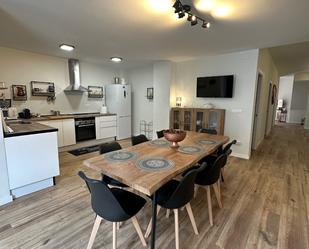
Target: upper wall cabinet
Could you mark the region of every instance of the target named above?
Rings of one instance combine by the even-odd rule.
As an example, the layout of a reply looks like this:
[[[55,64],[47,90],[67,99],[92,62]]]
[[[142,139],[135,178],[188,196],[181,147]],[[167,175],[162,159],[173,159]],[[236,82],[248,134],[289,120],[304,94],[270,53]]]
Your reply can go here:
[[[214,109],[192,108],[172,108],[170,114],[170,128],[176,129],[180,129],[188,131],[198,131],[203,128],[212,129],[216,130],[219,135],[224,135],[225,110],[221,109]]]

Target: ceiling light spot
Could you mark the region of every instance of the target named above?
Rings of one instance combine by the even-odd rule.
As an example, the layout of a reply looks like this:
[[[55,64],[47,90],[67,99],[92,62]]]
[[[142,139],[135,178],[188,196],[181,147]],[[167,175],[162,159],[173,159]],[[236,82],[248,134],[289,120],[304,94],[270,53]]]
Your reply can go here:
[[[111,56],[110,61],[117,63],[121,62],[124,60],[120,57],[112,57]]]
[[[166,13],[171,11],[173,5],[173,1],[171,0],[148,0],[148,4],[151,9],[155,12],[160,13]]]
[[[75,48],[75,46],[66,44],[63,44],[59,45],[59,48],[65,51],[69,51],[69,52],[74,50]]]
[[[223,18],[230,16],[232,13],[232,7],[229,5],[220,5],[216,6],[212,12],[212,14],[214,17]]]
[[[203,11],[211,11],[214,5],[214,4],[213,0],[198,0],[195,2],[195,6],[198,10]]]

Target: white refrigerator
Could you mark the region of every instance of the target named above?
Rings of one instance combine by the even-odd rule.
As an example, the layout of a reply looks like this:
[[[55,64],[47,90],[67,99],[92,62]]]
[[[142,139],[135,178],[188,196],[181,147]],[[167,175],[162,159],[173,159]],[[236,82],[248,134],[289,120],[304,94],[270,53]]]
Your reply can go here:
[[[131,89],[130,85],[112,84],[105,87],[106,104],[109,113],[113,113],[117,114],[117,139],[119,140],[131,137]]]

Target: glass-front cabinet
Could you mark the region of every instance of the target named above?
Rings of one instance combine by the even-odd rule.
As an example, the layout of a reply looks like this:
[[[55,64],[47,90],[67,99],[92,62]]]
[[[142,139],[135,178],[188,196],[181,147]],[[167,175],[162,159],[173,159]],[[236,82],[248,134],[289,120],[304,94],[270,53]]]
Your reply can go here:
[[[219,135],[224,135],[224,126],[225,110],[221,109],[215,109],[193,108],[171,108],[170,124],[170,128],[186,130],[187,131],[194,131],[198,132],[202,128],[212,129],[216,130]]]

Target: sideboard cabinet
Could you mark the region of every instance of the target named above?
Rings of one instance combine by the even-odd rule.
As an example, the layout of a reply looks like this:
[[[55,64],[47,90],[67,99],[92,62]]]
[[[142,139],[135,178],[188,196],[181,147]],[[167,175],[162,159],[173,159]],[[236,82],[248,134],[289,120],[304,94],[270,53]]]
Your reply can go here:
[[[170,114],[170,128],[176,129],[180,129],[188,131],[198,131],[202,128],[212,129],[216,130],[219,135],[224,135],[225,109],[215,109],[193,108],[182,108],[176,107],[171,109]]]

